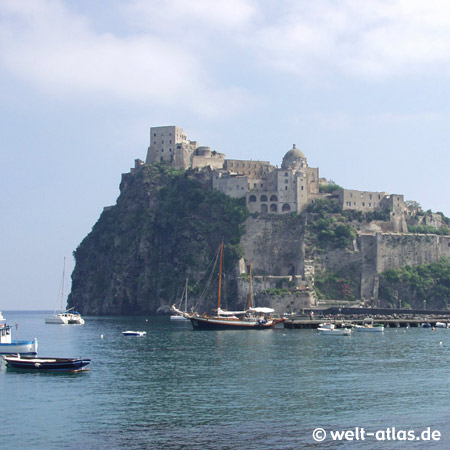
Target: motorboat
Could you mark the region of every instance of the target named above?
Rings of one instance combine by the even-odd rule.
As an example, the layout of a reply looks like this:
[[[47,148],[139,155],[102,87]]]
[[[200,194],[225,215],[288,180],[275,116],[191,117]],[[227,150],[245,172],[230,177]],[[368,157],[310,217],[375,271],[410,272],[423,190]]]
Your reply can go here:
[[[145,336],[147,334],[146,331],[135,331],[127,330],[122,332],[122,335],[127,336]]]
[[[363,320],[363,325],[355,325],[356,331],[361,332],[384,332],[384,325],[380,324],[374,324],[374,322],[372,318],[367,318]]]
[[[21,354],[15,354],[11,355],[3,355],[3,360],[6,362],[7,368],[11,368],[24,370],[41,371],[51,371],[58,372],[65,371],[74,372],[86,370],[82,369],[92,361],[88,358],[63,358],[57,357],[53,358],[49,357],[40,357],[24,356]]]
[[[67,310],[63,313],[67,318],[68,322],[66,323],[71,324],[79,324],[81,325],[85,323],[85,320],[82,318],[80,313],[72,309]]]
[[[37,354],[38,344],[37,337],[32,340],[24,340],[12,339],[12,334],[10,325],[0,325],[0,354],[8,354],[19,353],[27,355],[33,355]]]
[[[435,327],[438,328],[447,328],[447,324],[443,322],[436,322]]]
[[[338,336],[351,336],[352,332],[353,331],[349,328],[324,328],[318,327],[320,328],[317,328],[319,335]]]

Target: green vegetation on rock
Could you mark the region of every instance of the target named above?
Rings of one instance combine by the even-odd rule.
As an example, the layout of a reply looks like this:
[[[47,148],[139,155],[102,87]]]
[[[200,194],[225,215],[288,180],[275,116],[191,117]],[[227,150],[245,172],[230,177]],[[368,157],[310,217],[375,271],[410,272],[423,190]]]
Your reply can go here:
[[[72,277],[72,291],[68,300],[70,306],[75,306],[86,314],[127,314],[154,313],[160,305],[169,305],[177,300],[186,278],[190,278],[191,293],[194,297],[199,295],[204,283],[200,283],[200,277],[206,274],[222,240],[224,244],[224,273],[230,271],[242,255],[240,239],[244,231],[243,224],[248,214],[243,199],[236,199],[211,189],[202,172],[178,171],[164,165],[145,165],[133,172],[123,176],[120,195],[115,206],[105,209],[91,231],[74,252],[76,264]],[[223,290],[231,294],[232,287],[230,283]]]
[[[447,309],[450,305],[450,259],[445,257],[439,262],[411,267],[407,266],[401,269],[391,269],[384,272],[380,277],[380,282],[379,295],[380,299],[388,305],[395,307],[399,305],[409,304],[412,308],[421,309],[426,305],[428,309]]]

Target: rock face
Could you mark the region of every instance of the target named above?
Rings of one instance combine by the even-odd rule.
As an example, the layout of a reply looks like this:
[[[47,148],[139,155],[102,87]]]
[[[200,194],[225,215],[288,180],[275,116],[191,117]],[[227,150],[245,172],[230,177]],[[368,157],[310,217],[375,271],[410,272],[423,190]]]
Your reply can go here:
[[[105,209],[90,233],[81,243],[74,253],[76,265],[72,275],[72,288],[67,305],[77,307],[83,314],[102,315],[154,313],[161,308],[168,309],[171,304],[178,301],[187,277],[192,287],[190,294],[192,300],[199,298],[203,288],[202,277],[206,275],[222,240],[226,243],[224,251],[224,271],[227,275],[224,292],[231,296],[236,289],[234,270],[241,255],[239,243],[242,232],[241,225],[247,216],[246,210],[241,200],[233,199],[210,188],[209,182],[210,178],[202,173],[181,172],[159,165],[144,165],[139,170],[123,176],[120,188],[121,192],[116,205]],[[211,307],[216,301],[216,294],[211,293],[205,300],[205,307]]]
[[[389,222],[371,223],[345,221],[340,214],[248,215],[243,199],[232,198],[212,189],[211,174],[208,170],[183,172],[166,166],[145,164],[123,175],[117,204],[105,209],[91,231],[74,252],[76,263],[72,276],[72,289],[67,303],[88,315],[142,314],[165,311],[180,298],[185,282],[188,277],[190,305],[201,302],[198,309],[204,312],[216,306],[218,287],[211,283],[211,292],[203,292],[207,276],[216,281],[218,269],[212,274],[211,264],[215,257],[221,241],[225,243],[224,260],[223,305],[231,309],[245,307],[248,301],[248,269],[251,261],[254,278],[253,289],[258,305],[277,307],[280,311],[295,310],[315,304],[314,281],[318,292],[332,281],[337,287],[333,298],[378,300],[380,273],[386,270],[438,261],[443,257],[450,257],[450,236],[425,235],[389,232]],[[319,239],[327,244],[321,247]]]

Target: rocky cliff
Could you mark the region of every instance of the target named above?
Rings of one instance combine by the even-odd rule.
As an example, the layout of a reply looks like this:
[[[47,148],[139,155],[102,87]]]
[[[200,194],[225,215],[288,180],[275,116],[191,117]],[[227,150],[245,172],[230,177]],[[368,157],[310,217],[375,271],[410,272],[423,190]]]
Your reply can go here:
[[[235,269],[241,254],[239,242],[243,231],[242,224],[248,215],[241,200],[234,199],[211,189],[209,176],[203,172],[181,172],[164,166],[146,165],[131,173],[123,175],[117,204],[105,209],[91,231],[81,243],[74,253],[76,265],[72,275],[72,288],[67,305],[76,307],[84,314],[101,315],[155,313],[162,307],[167,308],[178,299],[188,277],[192,287],[191,298],[199,297],[202,289],[200,277],[205,276],[222,240],[225,244],[224,255],[224,271],[227,275],[224,292],[231,296],[236,289]],[[210,295],[204,307],[212,306],[209,302],[215,302],[215,295]]]
[[[72,290],[68,299],[68,306],[74,306],[84,314],[137,314],[167,311],[170,305],[178,300],[188,277],[191,304],[203,299],[199,309],[205,311],[215,306],[217,286],[206,294],[203,290],[205,278],[211,274],[211,265],[221,241],[225,242],[223,304],[230,308],[240,308],[246,305],[248,290],[248,265],[252,262],[255,299],[261,304],[278,308],[281,312],[311,306],[321,299],[360,300],[376,305],[393,303],[393,295],[400,296],[403,288],[408,294],[408,303],[421,303],[420,292],[405,286],[404,279],[397,287],[380,288],[380,275],[387,270],[437,262],[444,258],[450,258],[450,236],[390,232],[389,214],[385,220],[373,221],[329,209],[329,205],[317,204],[301,215],[248,215],[243,199],[232,198],[211,189],[211,174],[208,170],[183,172],[161,165],[143,165],[123,175],[117,204],[105,209],[91,231],[74,252],[76,263],[72,278]],[[395,278],[381,278],[382,284]]]

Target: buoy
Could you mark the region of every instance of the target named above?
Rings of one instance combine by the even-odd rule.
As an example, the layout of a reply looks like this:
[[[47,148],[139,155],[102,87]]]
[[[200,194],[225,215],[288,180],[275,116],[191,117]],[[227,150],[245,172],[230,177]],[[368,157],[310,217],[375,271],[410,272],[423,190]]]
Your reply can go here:
[[[100,338],[103,339],[103,334],[102,335],[101,333]]]

